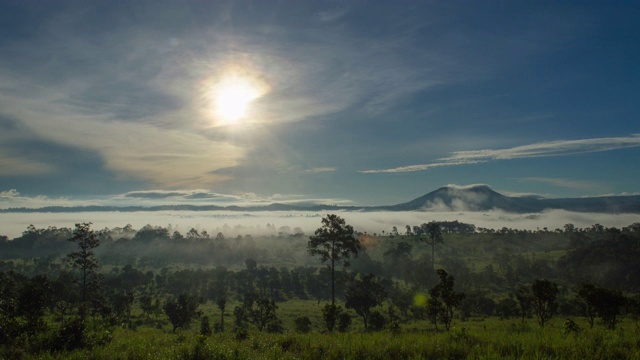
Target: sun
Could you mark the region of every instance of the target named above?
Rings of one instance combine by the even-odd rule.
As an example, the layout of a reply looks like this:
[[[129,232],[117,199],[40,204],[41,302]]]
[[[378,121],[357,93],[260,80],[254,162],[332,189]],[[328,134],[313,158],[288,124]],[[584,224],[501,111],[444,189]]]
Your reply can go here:
[[[213,94],[215,114],[223,123],[234,123],[239,121],[245,117],[249,106],[251,102],[260,97],[261,93],[260,89],[251,83],[249,79],[234,76],[224,80],[217,84]]]

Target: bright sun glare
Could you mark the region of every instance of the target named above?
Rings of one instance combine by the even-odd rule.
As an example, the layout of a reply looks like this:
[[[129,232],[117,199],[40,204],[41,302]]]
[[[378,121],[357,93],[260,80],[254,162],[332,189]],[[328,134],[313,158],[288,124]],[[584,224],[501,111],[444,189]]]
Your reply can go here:
[[[233,77],[222,81],[216,87],[214,97],[215,115],[225,123],[235,123],[242,119],[246,116],[247,109],[252,101],[260,97],[261,91],[255,86],[248,79],[239,77]]]
[[[238,125],[256,123],[260,122],[262,112],[261,108],[264,104],[257,106],[256,100],[260,99],[271,91],[271,87],[263,73],[252,64],[246,61],[229,60],[214,64],[217,71],[212,72],[210,77],[206,78],[200,83],[201,107],[205,119],[212,127],[233,125],[234,129]]]

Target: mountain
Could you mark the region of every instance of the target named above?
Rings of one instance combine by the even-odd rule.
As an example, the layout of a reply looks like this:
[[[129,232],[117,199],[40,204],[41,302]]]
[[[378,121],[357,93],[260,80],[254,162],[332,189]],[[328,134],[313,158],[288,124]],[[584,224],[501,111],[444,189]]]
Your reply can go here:
[[[243,206],[191,205],[164,205],[147,207],[139,206],[118,207],[110,206],[76,206],[72,207],[56,206],[37,208],[20,208],[0,209],[0,213],[33,212],[109,212],[116,211],[123,212],[146,211],[247,211],[305,211],[322,212],[343,210],[364,211],[478,211],[500,210],[515,213],[535,213],[555,209],[580,212],[625,213],[640,213],[640,196],[612,196],[577,198],[547,198],[535,196],[512,197],[500,194],[484,184],[464,187],[452,186],[443,187],[408,202],[389,206],[381,206],[365,207],[309,204],[288,204],[274,203],[266,205]]]
[[[405,203],[379,208],[385,210],[396,211],[477,211],[500,210],[517,213],[534,213],[546,210],[559,209],[570,211],[585,212],[620,213],[640,213],[640,196],[613,196],[578,198],[561,198],[553,199],[535,196],[513,197],[503,195],[484,185],[477,185],[468,187],[459,187],[447,186]]]
[[[520,208],[519,204],[511,198],[498,193],[494,191],[489,187],[485,185],[477,185],[469,187],[453,187],[449,186],[440,188],[425,195],[408,202],[386,207],[388,210],[405,211],[428,210],[435,211],[439,210],[446,211],[485,211],[497,208],[506,210],[519,212],[525,210]]]

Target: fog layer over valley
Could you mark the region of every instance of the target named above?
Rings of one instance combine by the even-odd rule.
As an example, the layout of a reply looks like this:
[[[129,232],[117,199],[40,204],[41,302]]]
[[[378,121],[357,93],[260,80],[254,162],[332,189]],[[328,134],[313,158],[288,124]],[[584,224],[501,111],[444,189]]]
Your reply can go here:
[[[312,212],[254,212],[248,213],[224,212],[176,211],[169,212],[156,211],[152,212],[91,212],[69,213],[4,213],[0,215],[0,235],[5,235],[10,239],[20,236],[31,223],[38,228],[57,227],[70,227],[79,222],[92,222],[95,229],[122,227],[130,223],[134,229],[139,229],[148,224],[156,226],[171,226],[172,230],[185,233],[191,229],[204,230],[214,235],[221,231],[226,237],[234,237],[238,235],[276,235],[280,232],[292,234],[300,230],[306,234],[310,234],[317,228],[321,218],[325,214]],[[588,227],[597,223],[607,227],[622,227],[638,221],[638,214],[606,214],[571,212],[560,210],[554,210],[535,214],[516,214],[498,211],[476,212],[352,212],[348,211],[336,212],[359,232],[376,233],[388,232],[395,226],[401,229],[408,224],[418,224],[431,221],[457,221],[474,224],[477,228],[500,229],[504,227],[517,229],[532,230],[547,228],[551,230],[560,229],[567,223],[571,223],[578,227]]]

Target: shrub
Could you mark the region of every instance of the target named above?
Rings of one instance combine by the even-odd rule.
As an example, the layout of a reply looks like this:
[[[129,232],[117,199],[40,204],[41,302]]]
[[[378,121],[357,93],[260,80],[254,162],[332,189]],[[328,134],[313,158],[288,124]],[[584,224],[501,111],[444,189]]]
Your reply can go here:
[[[201,323],[200,330],[199,334],[204,336],[208,336],[212,334],[212,330],[210,324],[209,318],[208,316],[204,316],[201,320]]]
[[[271,321],[266,325],[266,329],[268,333],[283,333],[284,331],[284,326],[281,320],[277,319]]]
[[[351,317],[348,313],[344,312],[339,315],[338,324],[338,331],[342,333],[347,331],[350,326],[352,322],[352,318]]]
[[[235,331],[235,339],[240,341],[248,339],[248,330],[243,326],[239,327],[237,327]]]
[[[68,351],[88,347],[89,344],[85,322],[82,318],[77,318],[64,324],[53,336],[50,340],[49,349],[55,352],[66,350]]]
[[[370,328],[376,331],[378,331],[382,330],[386,323],[386,319],[384,317],[379,311],[375,310],[373,311],[372,311],[369,317],[369,322]]]
[[[342,307],[330,304],[327,304],[323,309],[323,317],[327,330],[331,332],[335,327],[338,320],[342,312]]]
[[[311,331],[311,321],[308,316],[303,316],[295,319],[295,323],[296,331],[300,333],[307,333]]]

